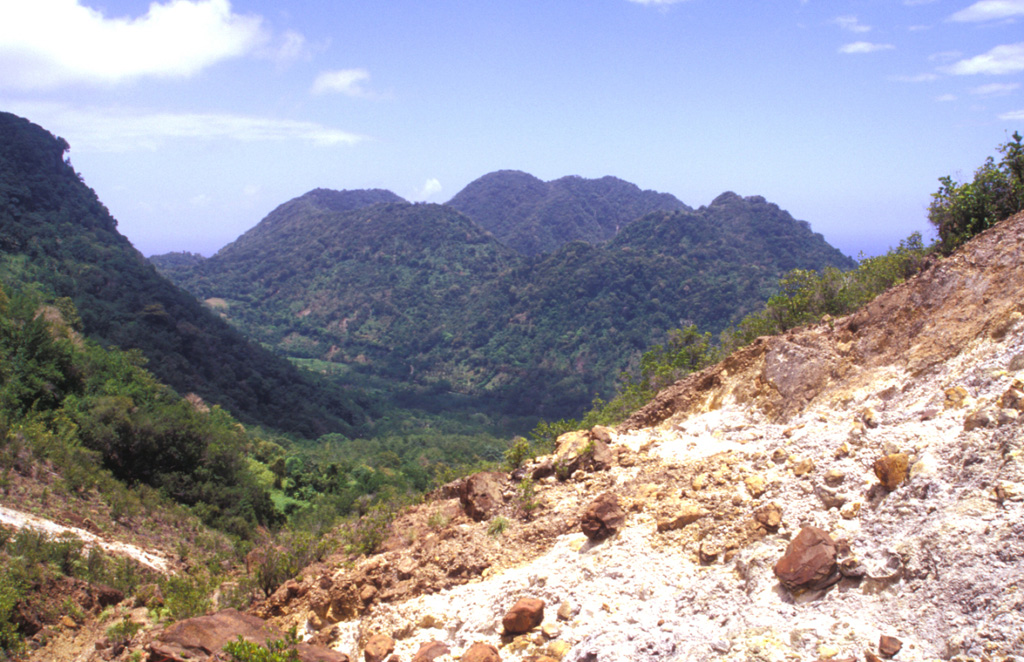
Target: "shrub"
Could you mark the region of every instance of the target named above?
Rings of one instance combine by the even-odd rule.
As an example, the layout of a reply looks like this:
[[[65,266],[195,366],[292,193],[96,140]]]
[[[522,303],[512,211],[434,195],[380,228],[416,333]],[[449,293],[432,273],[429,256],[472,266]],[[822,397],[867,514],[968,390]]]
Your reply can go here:
[[[940,189],[934,195],[928,213],[929,220],[937,228],[942,250],[947,254],[976,234],[1024,209],[1024,147],[1021,135],[1015,131],[1011,140],[996,149],[1003,155],[997,163],[991,156],[975,172],[972,182],[958,183],[948,176],[940,177]]]
[[[237,640],[226,644],[223,649],[234,662],[296,662],[299,658],[297,652],[287,640],[269,640],[265,646],[248,641],[239,636]]]
[[[492,519],[488,526],[487,533],[492,536],[498,536],[503,534],[509,525],[509,520],[502,516],[497,516]]]

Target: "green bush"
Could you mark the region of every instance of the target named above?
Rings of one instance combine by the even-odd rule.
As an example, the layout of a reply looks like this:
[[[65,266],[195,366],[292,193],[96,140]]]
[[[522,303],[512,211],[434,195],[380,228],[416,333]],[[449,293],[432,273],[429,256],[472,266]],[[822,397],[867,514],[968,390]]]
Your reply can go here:
[[[235,662],[296,662],[299,658],[298,653],[287,640],[269,640],[265,646],[248,641],[239,636],[237,640],[226,644],[223,650],[229,655],[231,660]]]
[[[997,163],[991,156],[975,171],[972,182],[958,183],[948,176],[940,177],[940,189],[932,195],[933,199],[928,212],[929,220],[937,228],[942,250],[947,254],[978,233],[1024,209],[1024,147],[1021,135],[1015,131],[1011,140],[996,149],[1003,156]]]

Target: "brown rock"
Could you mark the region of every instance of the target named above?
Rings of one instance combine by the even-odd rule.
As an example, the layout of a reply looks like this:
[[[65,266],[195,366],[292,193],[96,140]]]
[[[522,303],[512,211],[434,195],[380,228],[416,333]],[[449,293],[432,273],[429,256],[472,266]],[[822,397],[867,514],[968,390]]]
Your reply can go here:
[[[815,487],[815,492],[826,509],[841,508],[846,502],[846,497],[823,485],[819,485]]]
[[[881,634],[879,644],[879,651],[885,658],[891,658],[897,654],[902,648],[902,642],[898,639],[894,637]]]
[[[657,525],[657,531],[662,532],[680,529],[706,516],[708,512],[695,503],[688,501],[684,501],[672,512],[666,516],[658,518]]]
[[[894,490],[906,480],[908,473],[909,457],[905,454],[899,453],[884,456],[877,459],[874,464],[874,472],[885,489],[890,491]]]
[[[824,483],[830,487],[837,487],[843,483],[845,479],[845,475],[842,471],[832,468],[824,476]]]
[[[557,618],[562,621],[568,621],[572,618],[573,614],[573,609],[571,603],[566,600],[561,603],[557,611]]]
[[[436,640],[432,640],[422,644],[412,658],[412,662],[431,662],[436,658],[450,653],[450,649],[442,642]]]
[[[965,418],[964,425],[964,431],[970,431],[976,429],[989,427],[992,423],[992,418],[987,411],[979,410],[971,413]]]
[[[523,634],[538,626],[543,620],[544,604],[542,600],[534,598],[521,598],[503,618],[502,624],[506,633],[513,634]]]
[[[481,642],[477,642],[464,652],[461,658],[462,662],[500,662],[501,658],[498,649],[493,645]]]
[[[969,396],[967,390],[961,386],[956,386],[945,390],[944,395],[945,395],[944,408],[947,409],[953,409],[963,407],[968,399]]]
[[[580,430],[563,434],[558,438],[554,464],[557,474],[562,478],[572,475],[576,470],[592,471],[609,469],[612,465],[614,458],[606,442],[589,431]]]
[[[603,442],[606,444],[610,444],[613,442],[615,433],[612,429],[607,427],[598,425],[593,427],[590,431],[590,435],[592,439]]]
[[[791,591],[826,588],[838,582],[841,577],[837,565],[837,546],[828,533],[818,528],[809,526],[803,528],[789,544],[785,553],[775,565],[774,572],[783,586]]]
[[[775,501],[761,506],[754,511],[754,520],[768,530],[773,531],[777,529],[781,523],[782,519],[782,509]]]
[[[481,472],[470,476],[461,484],[459,492],[459,499],[467,515],[476,521],[482,521],[488,518],[503,504],[502,485],[505,475],[499,472]]]
[[[382,662],[386,659],[393,653],[395,645],[395,641],[389,636],[382,634],[376,634],[371,637],[364,648],[364,658],[365,662]]]
[[[590,540],[602,540],[614,534],[625,522],[625,514],[620,505],[618,497],[613,493],[604,493],[597,497],[587,508],[583,515],[581,524],[583,532]]]
[[[1013,385],[1000,397],[1000,404],[1002,408],[1011,409],[1024,412],[1024,390],[1018,386],[1019,382],[1015,381]]]
[[[766,489],[766,481],[762,476],[756,475],[749,475],[744,479],[745,486],[752,497],[757,498],[761,497],[764,493]]]
[[[795,476],[801,476],[809,474],[815,470],[815,466],[813,461],[809,459],[803,459],[794,461],[791,468],[792,471]]]
[[[865,662],[883,662],[880,658],[871,651],[865,651]]]
[[[184,620],[170,626],[147,646],[150,662],[179,662],[205,660],[220,652],[227,643],[236,640],[239,636],[264,646],[268,640],[284,639],[284,634],[267,624],[260,618],[229,609],[210,615]],[[348,656],[325,648],[298,643],[295,647],[301,662],[349,662]]]

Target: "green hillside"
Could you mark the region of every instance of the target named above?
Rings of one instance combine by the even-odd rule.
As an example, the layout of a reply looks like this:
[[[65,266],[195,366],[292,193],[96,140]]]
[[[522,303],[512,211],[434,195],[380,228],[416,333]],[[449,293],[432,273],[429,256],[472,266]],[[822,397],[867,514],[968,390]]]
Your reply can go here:
[[[799,221],[763,199],[724,194],[706,209],[654,212],[625,226],[609,243],[569,242],[551,254],[529,257],[516,253],[449,205],[379,204],[338,212],[319,202],[325,192],[315,191],[279,207],[254,228],[207,260],[195,261],[176,255],[153,258],[168,274],[250,336],[290,357],[328,362],[351,379],[372,377],[391,380],[395,387],[413,385],[472,396],[493,396],[505,412],[555,417],[578,413],[596,396],[613,392],[619,373],[670,330],[691,323],[715,333],[761,305],[790,268],[853,267],[853,263]],[[338,192],[340,200],[358,192]]]
[[[687,206],[671,195],[652,191],[643,191],[635,185],[613,177],[590,179],[572,176],[544,182],[524,172],[504,170],[484,175],[468,185],[447,203],[493,234],[501,242],[527,256],[550,253],[570,241],[602,242],[608,240],[629,223],[652,211],[688,210]]]
[[[162,277],[117,229],[116,221],[64,158],[69,144],[29,121],[7,113],[0,113],[0,277],[6,284],[39,287],[49,296],[70,298],[78,309],[85,333],[102,344],[141,350],[148,359],[148,368],[162,381],[183,394],[193,391],[207,401],[224,406],[242,420],[313,438],[329,432],[353,433],[365,417],[364,409],[350,394],[294,368],[287,361],[247,341],[240,333],[203,307],[197,300]]]

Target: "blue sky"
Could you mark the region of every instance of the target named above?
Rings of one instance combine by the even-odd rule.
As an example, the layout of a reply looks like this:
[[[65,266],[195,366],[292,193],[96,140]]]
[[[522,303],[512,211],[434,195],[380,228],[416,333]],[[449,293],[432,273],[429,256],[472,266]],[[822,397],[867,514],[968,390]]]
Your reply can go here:
[[[119,221],[120,230],[146,255],[180,249],[209,255],[253,225],[280,203],[316,187],[339,189],[386,188],[410,200],[445,202],[473,179],[497,169],[520,169],[547,180],[567,175],[620,177],[645,188],[671,193],[693,207],[708,204],[722,191],[764,196],[814,228],[847,254],[877,254],[917,229],[929,233],[926,208],[942,174],[965,179],[1024,122],[1024,0],[646,0],[372,0],[368,1],[162,0],[151,4],[117,0],[0,0],[0,108],[26,117],[70,141],[72,162]]]

